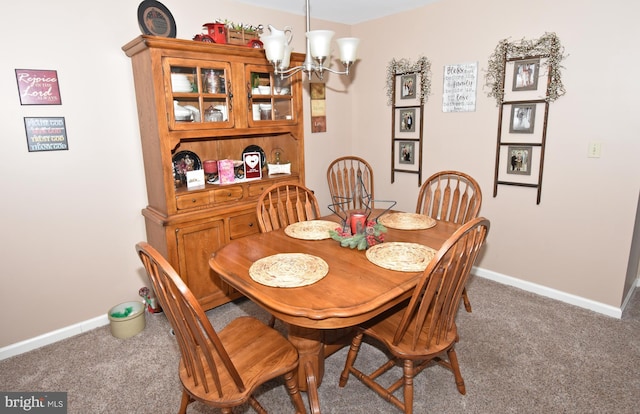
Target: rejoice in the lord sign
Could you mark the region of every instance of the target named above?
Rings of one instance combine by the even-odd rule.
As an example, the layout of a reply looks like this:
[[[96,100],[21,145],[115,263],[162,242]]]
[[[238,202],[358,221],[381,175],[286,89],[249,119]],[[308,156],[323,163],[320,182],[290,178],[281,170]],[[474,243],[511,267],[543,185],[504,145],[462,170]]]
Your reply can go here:
[[[444,70],[443,107],[443,112],[475,112],[476,100],[477,70],[477,63],[467,63],[463,64],[445,65]]]

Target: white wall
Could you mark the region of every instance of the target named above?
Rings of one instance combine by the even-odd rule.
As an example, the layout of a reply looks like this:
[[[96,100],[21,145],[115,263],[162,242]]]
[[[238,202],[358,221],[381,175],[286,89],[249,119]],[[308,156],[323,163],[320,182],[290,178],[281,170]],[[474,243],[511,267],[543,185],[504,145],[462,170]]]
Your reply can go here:
[[[640,35],[635,18],[640,8],[637,3],[620,0],[607,3],[541,0],[524,6],[503,0],[444,0],[412,12],[354,26],[354,35],[365,39],[354,96],[357,110],[352,129],[354,149],[373,163],[376,174],[376,197],[396,199],[402,209],[415,209],[417,177],[406,174],[396,174],[396,183],[391,185],[388,149],[390,145],[391,112],[385,101],[384,84],[386,66],[391,59],[427,57],[432,62],[432,93],[425,107],[424,154],[423,170],[426,176],[443,169],[461,169],[479,180],[484,196],[481,214],[491,219],[492,226],[485,254],[478,264],[482,268],[616,307],[621,306],[640,184],[640,164],[633,160],[639,151],[637,107],[640,84],[634,80],[633,70],[640,62],[640,55],[636,42]],[[488,60],[500,40],[536,39],[546,32],[556,32],[566,50],[563,73],[567,94],[550,106],[541,204],[536,205],[536,189],[499,186],[497,198],[492,196],[498,112],[494,101],[483,87]],[[477,109],[474,113],[442,113],[443,65],[466,62],[479,62]],[[597,159],[587,157],[588,141],[602,142],[602,157]]]
[[[480,267],[616,307],[620,307],[638,197],[640,165],[633,158],[640,150],[637,138],[638,122],[633,113],[640,87],[632,72],[640,63],[636,41],[640,37],[634,19],[639,8],[635,3],[619,0],[603,4],[573,0],[560,1],[542,0],[525,9],[504,0],[444,0],[415,11],[351,27],[312,21],[314,28],[333,28],[340,36],[352,33],[362,38],[361,62],[355,68],[352,85],[343,77],[329,76],[327,99],[327,133],[311,134],[308,125],[309,94],[305,94],[307,185],[315,190],[323,207],[329,202],[325,173],[331,159],[350,153],[366,157],[376,168],[376,197],[397,200],[401,208],[413,210],[418,187],[415,176],[398,174],[394,185],[389,182],[390,108],[386,106],[385,71],[391,58],[427,56],[433,64],[433,92],[425,108],[424,175],[446,168],[462,169],[479,179],[484,195],[482,213],[493,221],[486,253]],[[4,6],[0,70],[0,109],[3,115],[3,161],[0,165],[5,190],[0,209],[3,266],[0,295],[4,310],[0,317],[1,347],[104,315],[114,304],[137,299],[137,290],[145,283],[133,245],[146,237],[140,210],[147,204],[130,62],[119,48],[139,34],[136,13],[139,2],[114,0],[96,14],[95,5],[75,0],[34,0],[27,4],[11,3]],[[482,71],[497,42],[504,38],[535,38],[547,31],[556,31],[569,54],[564,73],[568,94],[551,105],[542,203],[535,205],[535,190],[501,187],[497,198],[492,197],[497,115],[495,104],[479,87],[477,112],[449,115],[441,112],[442,66],[447,64],[477,61]],[[255,24],[294,25],[296,51],[303,51],[304,17],[278,13],[225,0],[163,1],[176,18],[179,38],[190,38],[201,31],[201,25],[218,17]],[[14,73],[17,68],[58,70],[63,105],[55,106],[20,106]],[[66,151],[28,153],[23,122],[24,116],[65,116],[70,149]],[[586,159],[587,141],[603,142],[601,159]]]

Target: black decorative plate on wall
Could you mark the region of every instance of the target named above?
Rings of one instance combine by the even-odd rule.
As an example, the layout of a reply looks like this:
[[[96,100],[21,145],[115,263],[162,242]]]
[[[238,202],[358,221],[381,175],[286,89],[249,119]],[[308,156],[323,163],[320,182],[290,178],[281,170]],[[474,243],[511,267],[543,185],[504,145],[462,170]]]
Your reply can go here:
[[[176,37],[176,26],[175,21],[170,11],[160,2],[153,0],[145,0],[138,6],[138,21],[141,31],[147,35],[151,35],[174,38]]]

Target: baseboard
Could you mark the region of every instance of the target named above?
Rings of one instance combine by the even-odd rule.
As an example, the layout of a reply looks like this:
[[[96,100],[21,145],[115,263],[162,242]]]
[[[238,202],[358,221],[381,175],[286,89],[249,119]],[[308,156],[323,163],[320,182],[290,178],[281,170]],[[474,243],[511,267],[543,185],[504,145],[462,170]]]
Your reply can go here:
[[[1,360],[33,350],[62,340],[99,327],[109,324],[108,315],[101,316],[59,329],[33,338],[0,348],[0,360]]]
[[[618,308],[598,302],[574,295],[547,287],[530,282],[515,278],[485,269],[474,267],[472,273],[477,276],[498,282],[502,284],[512,286],[530,292],[583,308],[612,317],[620,319],[622,315],[622,311],[624,307]],[[634,291],[631,288],[630,294]],[[631,297],[629,294],[627,300]]]
[[[474,268],[472,273],[477,276],[491,280],[537,294],[597,312],[609,316],[620,319],[623,311],[635,290],[630,290],[621,308],[617,308],[540,285],[518,279],[485,269],[479,268]],[[110,319],[104,315],[20,342],[0,348],[0,360],[24,353],[41,347],[76,335],[108,324]],[[640,286],[640,278],[635,283],[636,287]]]

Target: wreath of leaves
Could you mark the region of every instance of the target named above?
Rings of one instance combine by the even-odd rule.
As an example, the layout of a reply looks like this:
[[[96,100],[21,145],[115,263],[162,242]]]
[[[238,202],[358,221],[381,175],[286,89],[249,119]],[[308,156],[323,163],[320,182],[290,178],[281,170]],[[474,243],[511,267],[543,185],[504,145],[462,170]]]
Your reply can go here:
[[[485,85],[489,88],[488,97],[495,97],[498,107],[504,102],[504,77],[506,59],[521,58],[525,58],[533,56],[542,56],[546,58],[544,65],[548,67],[550,78],[547,88],[546,99],[550,103],[567,93],[561,79],[561,62],[567,56],[564,52],[564,48],[561,44],[559,39],[555,33],[546,33],[538,39],[530,40],[521,39],[519,42],[510,42],[506,39],[501,40],[489,60],[487,72],[485,76]]]
[[[414,63],[405,58],[399,59],[394,59],[390,61],[387,67],[387,89],[388,105],[392,105],[394,101],[393,93],[394,89],[395,78],[397,75],[413,73],[419,73],[421,86],[420,95],[420,103],[423,104],[426,102],[431,91],[431,63],[426,57],[422,56]]]

